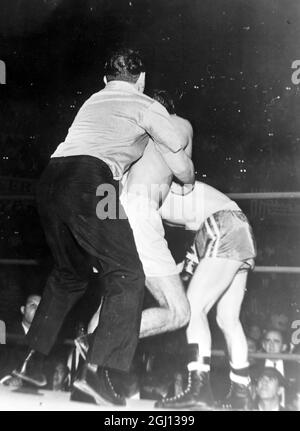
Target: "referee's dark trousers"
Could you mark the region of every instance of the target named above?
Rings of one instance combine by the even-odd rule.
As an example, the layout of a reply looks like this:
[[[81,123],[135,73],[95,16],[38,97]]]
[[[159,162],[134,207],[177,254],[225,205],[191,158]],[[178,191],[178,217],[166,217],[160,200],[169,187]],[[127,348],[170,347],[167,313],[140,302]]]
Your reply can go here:
[[[107,164],[96,158],[89,156],[71,156],[51,159],[40,180],[37,190],[38,208],[47,241],[54,257],[54,268],[47,281],[43,296],[28,334],[29,347],[47,356],[54,344],[65,317],[71,308],[86,291],[93,264],[96,260],[100,264],[105,277],[105,296],[98,326],[95,331],[95,335],[89,350],[89,362],[123,371],[128,371],[137,345],[139,334],[145,283],[144,273],[136,249],[133,234],[127,219],[118,219],[112,218],[100,219],[97,214],[97,206],[103,197],[95,195],[100,185],[109,184],[114,187],[115,192],[104,197],[112,209],[119,205],[118,200],[119,188]]]

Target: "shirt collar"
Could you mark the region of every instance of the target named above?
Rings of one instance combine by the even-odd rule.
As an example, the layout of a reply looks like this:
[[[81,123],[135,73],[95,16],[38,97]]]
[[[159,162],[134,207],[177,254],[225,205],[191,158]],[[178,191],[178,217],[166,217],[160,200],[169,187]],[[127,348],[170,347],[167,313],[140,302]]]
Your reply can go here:
[[[138,89],[134,86],[134,84],[124,81],[116,80],[112,80],[114,81],[110,81],[106,84],[105,89],[110,90],[121,90],[134,93],[139,93]]]
[[[29,330],[29,329],[22,321],[22,326],[24,330],[25,334],[27,334]]]

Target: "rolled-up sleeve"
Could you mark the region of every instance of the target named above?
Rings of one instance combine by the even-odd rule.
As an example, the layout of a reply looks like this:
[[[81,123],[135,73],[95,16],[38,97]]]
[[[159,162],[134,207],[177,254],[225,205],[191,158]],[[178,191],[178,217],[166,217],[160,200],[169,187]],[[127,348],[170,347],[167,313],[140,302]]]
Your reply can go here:
[[[147,109],[140,113],[139,120],[139,126],[143,128],[150,136],[156,144],[157,149],[162,153],[171,152],[175,153],[179,151],[183,148],[184,144],[181,137],[177,132],[175,126],[172,124],[169,113],[167,111],[161,104],[155,101],[150,105]]]

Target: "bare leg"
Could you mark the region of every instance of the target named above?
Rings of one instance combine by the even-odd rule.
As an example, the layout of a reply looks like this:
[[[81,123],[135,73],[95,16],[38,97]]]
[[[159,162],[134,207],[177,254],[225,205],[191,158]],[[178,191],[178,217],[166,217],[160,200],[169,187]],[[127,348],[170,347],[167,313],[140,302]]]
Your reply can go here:
[[[242,368],[248,366],[248,349],[246,339],[239,317],[242,303],[244,296],[248,272],[241,272],[236,274],[230,286],[220,300],[217,307],[217,322],[224,334],[233,368]]]
[[[216,258],[208,258],[201,260],[195,272],[188,288],[187,294],[191,309],[191,315],[190,322],[187,329],[187,335],[188,343],[195,343],[199,345],[199,356],[210,356],[211,348],[211,336],[207,316],[208,312],[230,285],[241,264],[240,262],[226,259]]]
[[[241,338],[242,342],[240,357],[246,359],[239,367],[233,368],[230,377],[232,381],[230,393],[226,398],[226,403],[237,409],[247,409],[250,405],[250,396],[248,388],[249,379],[247,363],[247,344],[243,345],[243,333],[239,321],[239,314],[244,292],[247,275],[238,273],[242,262],[218,258],[207,258],[201,260],[194,274],[188,289],[188,297],[191,308],[191,316],[187,331],[187,337],[189,345],[187,366],[189,373],[188,385],[185,390],[175,397],[167,398],[157,403],[157,407],[172,408],[186,408],[213,404],[213,398],[209,379],[211,348],[211,336],[207,318],[207,314],[214,304],[219,300],[218,313],[218,322],[225,334],[231,353],[236,357],[238,349],[237,343]],[[232,336],[228,333],[233,330]]]
[[[156,335],[161,333],[178,329],[184,326],[188,323],[190,315],[190,310],[188,301],[180,277],[177,275],[170,275],[172,276],[158,277],[147,277],[146,282],[147,287],[159,304],[159,307],[150,308],[143,311],[142,316],[140,334],[140,338]]]
[[[243,410],[247,410],[251,409],[252,401],[249,385],[251,381],[249,373],[248,350],[246,339],[240,320],[240,312],[241,306],[244,296],[247,277],[247,272],[238,272],[235,276],[230,286],[218,303],[217,312],[217,322],[224,334],[229,352],[231,370],[230,375],[231,385],[230,390],[225,400],[225,404],[235,409]]]
[[[161,333],[178,329],[184,326],[188,323],[190,316],[190,307],[180,278],[178,274],[162,277],[147,277],[146,282],[147,287],[159,304],[159,307],[154,307],[143,311],[142,316],[140,334],[140,338],[156,335]],[[88,333],[92,333],[97,326],[102,303],[101,303],[99,308],[90,321],[88,328]]]

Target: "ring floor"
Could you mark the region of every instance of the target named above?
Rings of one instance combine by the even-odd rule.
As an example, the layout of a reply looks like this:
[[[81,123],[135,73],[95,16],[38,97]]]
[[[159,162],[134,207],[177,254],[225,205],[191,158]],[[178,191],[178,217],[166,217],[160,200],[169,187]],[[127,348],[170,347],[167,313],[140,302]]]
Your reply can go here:
[[[153,400],[127,399],[127,404],[125,407],[115,406],[100,406],[89,403],[70,401],[70,392],[59,392],[47,390],[23,389],[10,388],[9,386],[0,385],[0,411],[168,411],[163,409],[156,409],[154,406],[155,401]]]

